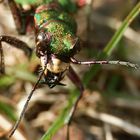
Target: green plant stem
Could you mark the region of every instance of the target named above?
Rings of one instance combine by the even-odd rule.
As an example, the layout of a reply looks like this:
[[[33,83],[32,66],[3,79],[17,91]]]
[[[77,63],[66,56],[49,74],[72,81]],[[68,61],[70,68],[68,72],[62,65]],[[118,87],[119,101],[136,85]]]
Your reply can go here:
[[[78,91],[74,89],[75,90],[71,90],[70,93],[70,97],[67,105],[63,110],[60,115],[54,122],[50,128],[48,130],[43,136],[40,140],[51,140],[55,133],[61,128],[68,123],[68,121],[70,118],[70,112],[69,114],[71,107],[72,109],[73,103],[74,105],[75,100],[79,95]]]
[[[98,59],[104,59],[111,55],[111,54],[116,47],[122,37],[124,33],[128,27],[136,17],[136,15],[137,17],[140,11],[140,1],[132,10],[130,13],[125,19],[120,27],[113,36],[109,42],[103,50],[101,54],[99,55]],[[98,65],[94,66],[94,65],[89,69],[90,70],[86,72],[83,79],[84,84],[87,86],[90,81],[97,73],[100,69],[100,66]]]

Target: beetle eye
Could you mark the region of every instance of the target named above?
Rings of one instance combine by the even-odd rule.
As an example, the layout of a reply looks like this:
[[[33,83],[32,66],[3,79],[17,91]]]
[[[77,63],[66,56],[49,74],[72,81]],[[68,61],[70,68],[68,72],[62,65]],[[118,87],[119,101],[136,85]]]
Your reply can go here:
[[[45,44],[44,43],[48,45],[50,42],[51,37],[49,33],[47,32],[41,31],[43,32],[40,32],[37,36],[37,42],[41,43]]]
[[[50,43],[51,39],[50,33],[46,31],[40,31],[37,36],[36,41],[36,55],[39,57],[43,56],[47,54],[48,51],[49,53],[49,47],[48,47]]]

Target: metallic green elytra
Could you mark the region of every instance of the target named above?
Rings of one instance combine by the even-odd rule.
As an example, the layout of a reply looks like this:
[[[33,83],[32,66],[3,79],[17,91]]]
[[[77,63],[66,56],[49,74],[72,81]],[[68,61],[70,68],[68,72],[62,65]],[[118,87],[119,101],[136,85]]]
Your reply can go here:
[[[72,30],[71,29],[67,24],[59,22],[53,22],[51,23],[45,27],[49,30],[47,31],[50,32],[52,36],[50,46],[49,46],[51,50],[52,53],[60,55],[66,55],[64,54],[70,55],[68,54],[72,52],[70,51],[72,51],[75,44],[75,37]]]
[[[15,0],[16,2],[17,3],[18,3],[22,5],[27,4],[32,5],[36,5],[36,6],[44,4],[48,4],[52,2],[60,2],[58,3],[62,6],[60,7],[63,7],[64,10],[71,13],[72,12],[73,13],[77,11],[77,7],[75,3],[74,3],[70,0]]]
[[[62,8],[60,4],[51,0],[51,2],[47,2],[47,4],[42,5],[37,8],[34,17],[35,22],[35,26],[39,32],[39,30],[43,30],[46,32],[50,35],[50,41],[48,46],[47,46],[50,52],[58,56],[66,56],[70,57],[73,53],[75,45],[75,44],[77,41],[77,37],[75,36],[76,32],[76,23],[74,19],[66,12],[62,10]]]

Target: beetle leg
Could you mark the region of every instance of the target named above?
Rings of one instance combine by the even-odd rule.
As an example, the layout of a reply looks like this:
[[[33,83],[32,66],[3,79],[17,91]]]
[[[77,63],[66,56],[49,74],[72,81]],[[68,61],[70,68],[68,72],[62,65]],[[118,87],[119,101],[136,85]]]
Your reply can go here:
[[[31,91],[27,97],[27,99],[22,110],[18,119],[13,127],[10,132],[8,136],[10,139],[18,127],[25,113],[31,98],[34,92],[39,84],[40,81],[46,69],[46,65],[45,65],[43,70],[40,74],[40,76],[39,76],[37,81]]]
[[[67,140],[69,140],[69,127],[71,123],[72,119],[77,107],[79,101],[83,95],[84,87],[81,80],[80,79],[71,66],[70,66],[68,74],[67,74],[70,79],[76,86],[80,91],[80,93],[74,104],[72,108],[71,107],[70,115],[69,119],[67,123],[68,127],[67,125]]]
[[[88,61],[81,61],[77,60],[74,58],[70,58],[70,61],[75,64],[86,65],[101,64],[99,65],[106,64],[120,65],[122,65],[134,68],[136,69],[140,67],[136,64],[130,63],[131,62],[122,61],[116,60],[118,61],[106,61],[108,60],[102,61],[94,61],[96,60]]]
[[[16,27],[19,34],[25,34],[26,30],[25,24],[23,23],[23,19],[21,10],[18,6],[17,8],[17,5],[14,0],[8,0],[8,2],[12,15],[13,16]]]
[[[1,41],[0,43],[0,57],[1,55],[0,60],[0,74],[4,74],[5,73],[5,69],[4,58],[3,50],[1,45]]]
[[[14,37],[2,35],[1,37],[0,35],[0,73],[4,73],[4,57],[2,45],[2,42],[5,42],[17,48],[22,50],[23,52],[24,50],[25,55],[30,58],[32,53],[32,49],[30,48],[29,47],[26,43]]]
[[[17,30],[19,34],[25,34],[26,33],[26,29],[28,24],[28,18],[29,16],[31,21],[31,18],[29,14],[27,12],[31,10],[29,10],[25,11],[19,4],[18,6],[14,0],[8,0],[8,3],[12,14],[14,19]]]

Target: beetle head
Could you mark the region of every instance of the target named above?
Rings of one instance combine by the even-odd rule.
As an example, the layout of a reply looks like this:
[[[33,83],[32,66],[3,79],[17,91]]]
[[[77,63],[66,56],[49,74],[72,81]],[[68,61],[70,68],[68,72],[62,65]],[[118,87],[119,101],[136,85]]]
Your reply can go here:
[[[46,84],[51,88],[52,88],[57,85],[65,85],[59,82],[63,79],[64,75],[65,77],[66,72],[69,68],[69,63],[64,62],[59,59],[60,58],[55,57],[55,55],[50,55],[49,58],[46,54],[45,56],[41,56],[41,63],[42,69],[44,69],[46,65],[46,70],[44,72],[44,80],[40,83]]]

